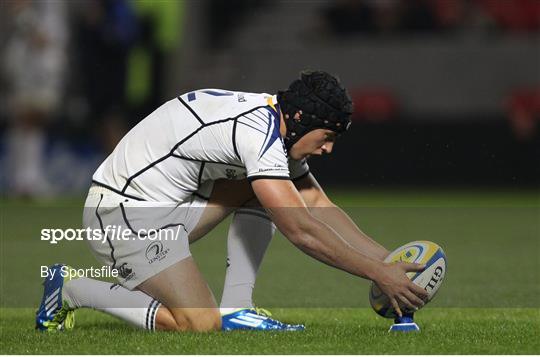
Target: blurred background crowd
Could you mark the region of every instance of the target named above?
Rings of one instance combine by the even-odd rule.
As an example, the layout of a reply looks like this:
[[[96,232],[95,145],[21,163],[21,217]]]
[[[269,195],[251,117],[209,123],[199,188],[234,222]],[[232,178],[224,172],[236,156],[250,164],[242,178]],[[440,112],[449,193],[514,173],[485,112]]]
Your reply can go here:
[[[316,0],[290,1],[244,0],[2,0],[0,9],[0,189],[3,194],[28,197],[52,196],[86,191],[94,170],[127,130],[165,101],[191,89],[213,88],[272,93],[287,86],[302,69],[321,69],[338,75],[350,90],[355,106],[352,130],[339,140],[332,158],[314,158],[310,164],[317,177],[325,184],[365,188],[394,186],[539,187],[540,176],[540,0]]]

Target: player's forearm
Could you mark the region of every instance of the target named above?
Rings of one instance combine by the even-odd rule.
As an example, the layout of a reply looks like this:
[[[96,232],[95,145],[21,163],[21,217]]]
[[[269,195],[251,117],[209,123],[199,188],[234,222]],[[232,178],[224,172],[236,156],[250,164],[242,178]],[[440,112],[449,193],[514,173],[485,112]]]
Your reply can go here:
[[[390,253],[388,250],[365,234],[343,210],[335,205],[332,205],[327,207],[315,207],[310,209],[312,215],[329,226],[334,230],[353,247],[360,252],[372,258],[382,261]]]
[[[302,225],[301,231],[294,234],[291,240],[297,247],[307,254],[324,263],[337,268],[348,272],[354,275],[373,280],[373,279],[380,267],[381,262],[366,255],[353,248],[348,242],[343,239],[333,230],[323,223],[314,218],[307,224]]]

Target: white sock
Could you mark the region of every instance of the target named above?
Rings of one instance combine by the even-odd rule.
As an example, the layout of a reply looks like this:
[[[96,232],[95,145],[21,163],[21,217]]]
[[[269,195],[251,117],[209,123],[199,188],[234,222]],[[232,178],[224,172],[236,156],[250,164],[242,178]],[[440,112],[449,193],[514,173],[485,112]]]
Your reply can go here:
[[[158,308],[161,304],[156,300],[140,291],[131,291],[119,285],[107,282],[81,277],[67,282],[64,286],[63,293],[63,297],[72,308],[92,308],[106,313],[121,319],[140,328],[151,330],[155,330],[155,320]]]
[[[228,250],[227,267],[224,288],[220,308],[221,314],[227,314],[239,308],[248,308],[253,307],[252,296],[257,273],[267,248],[275,231],[275,226],[263,210],[255,208],[241,208],[236,211],[229,229],[228,236]]]

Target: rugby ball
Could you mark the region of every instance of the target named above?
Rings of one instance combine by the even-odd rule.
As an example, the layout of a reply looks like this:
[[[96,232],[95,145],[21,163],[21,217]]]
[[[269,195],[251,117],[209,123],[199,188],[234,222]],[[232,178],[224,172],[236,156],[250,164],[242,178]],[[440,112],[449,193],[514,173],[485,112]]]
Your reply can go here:
[[[398,248],[388,255],[384,262],[404,262],[421,264],[425,264],[426,268],[421,272],[413,272],[407,273],[407,276],[417,285],[425,289],[428,294],[427,302],[431,301],[440,287],[444,279],[447,268],[447,262],[445,254],[442,248],[435,243],[428,241],[414,241]],[[373,281],[370,291],[369,298],[372,308],[380,315],[387,318],[394,318],[398,316],[391,304],[389,298],[381,291],[377,285]],[[402,312],[410,312],[406,308],[402,308]]]

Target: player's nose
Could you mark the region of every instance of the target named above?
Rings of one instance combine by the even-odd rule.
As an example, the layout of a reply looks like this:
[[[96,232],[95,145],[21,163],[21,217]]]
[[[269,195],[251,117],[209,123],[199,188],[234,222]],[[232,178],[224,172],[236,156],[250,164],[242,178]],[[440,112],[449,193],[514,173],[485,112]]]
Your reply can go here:
[[[332,152],[333,148],[333,142],[326,142],[321,148],[323,153],[328,154],[330,154]]]

